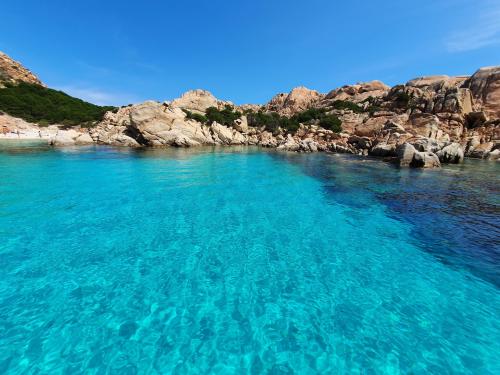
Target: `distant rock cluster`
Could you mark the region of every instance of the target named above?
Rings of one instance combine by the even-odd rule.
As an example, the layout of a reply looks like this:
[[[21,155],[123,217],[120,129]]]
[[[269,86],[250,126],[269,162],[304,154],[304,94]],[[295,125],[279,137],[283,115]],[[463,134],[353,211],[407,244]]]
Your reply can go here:
[[[188,91],[178,99],[163,103],[151,101],[119,108],[116,112],[107,112],[102,121],[93,128],[64,130],[53,126],[39,135],[55,145],[84,144],[90,143],[132,147],[164,147],[168,146],[189,147],[204,145],[256,145],[276,148],[283,151],[306,152],[324,151],[376,156],[397,161],[403,167],[434,168],[443,163],[459,163],[466,157],[498,160],[500,156],[500,66],[480,69],[471,76],[450,77],[446,76],[420,77],[392,88],[379,81],[346,85],[324,94],[302,87],[295,88],[289,93],[278,94],[265,105],[238,105],[215,98],[210,92],[203,90]],[[258,124],[249,125],[247,114],[253,112],[276,113],[282,116],[290,117],[310,109],[319,109],[340,119],[343,124],[340,134],[323,128],[315,121],[300,124],[297,131],[291,132],[281,128],[270,130]],[[0,76],[4,81],[15,82],[22,81],[41,84],[37,77],[4,54],[0,54]],[[240,112],[241,116],[230,126],[217,123],[200,122],[186,113],[206,114],[207,109],[214,107],[220,110],[228,106]],[[21,136],[38,132],[36,124],[22,123],[4,114],[0,116],[0,133]]]

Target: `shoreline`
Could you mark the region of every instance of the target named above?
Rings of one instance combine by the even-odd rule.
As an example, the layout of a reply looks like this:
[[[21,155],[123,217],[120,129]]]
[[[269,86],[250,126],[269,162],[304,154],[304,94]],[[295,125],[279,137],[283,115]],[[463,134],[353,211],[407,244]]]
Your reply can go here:
[[[364,160],[368,160],[387,163],[399,167],[406,167],[403,165],[398,165],[400,161],[397,156],[381,156],[366,154],[343,152],[338,152],[330,150],[302,151],[296,151],[270,146],[266,146],[258,144],[207,144],[203,145],[186,147],[178,146],[144,146],[146,145],[137,146],[102,144],[96,142],[81,144],[61,144],[57,145],[51,144],[51,137],[24,137],[6,136],[0,133],[0,149],[3,142],[34,142],[55,149],[89,147],[100,147],[125,150],[125,149],[141,151],[182,151],[180,150],[203,151],[208,150],[213,151],[219,149],[235,149],[240,148],[249,149],[253,148],[260,151],[267,150],[281,153],[300,154],[313,154],[318,153],[330,155],[342,155],[354,157]],[[500,159],[493,159],[464,156],[463,160],[471,161],[498,162]],[[462,163],[445,163],[457,165],[464,164]],[[427,169],[439,169],[437,168],[424,168]]]

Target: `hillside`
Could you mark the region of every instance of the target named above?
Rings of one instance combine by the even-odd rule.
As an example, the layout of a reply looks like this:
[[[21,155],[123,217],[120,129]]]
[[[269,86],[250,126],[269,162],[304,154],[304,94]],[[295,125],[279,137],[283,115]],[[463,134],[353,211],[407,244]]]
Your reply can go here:
[[[0,110],[12,116],[21,118],[29,122],[37,123],[42,126],[52,124],[60,124],[70,126],[80,125],[83,126],[91,126],[102,119],[105,113],[115,109],[109,106],[98,106],[70,96],[61,91],[54,90],[37,85],[22,82],[17,84],[7,83],[5,87],[0,89]]]
[[[98,106],[73,97],[61,91],[54,90],[46,87],[39,78],[19,63],[13,60],[4,53],[0,52],[0,111],[15,117],[44,126],[51,124],[59,124],[69,126],[91,126],[102,120],[104,114],[115,108],[108,106]]]

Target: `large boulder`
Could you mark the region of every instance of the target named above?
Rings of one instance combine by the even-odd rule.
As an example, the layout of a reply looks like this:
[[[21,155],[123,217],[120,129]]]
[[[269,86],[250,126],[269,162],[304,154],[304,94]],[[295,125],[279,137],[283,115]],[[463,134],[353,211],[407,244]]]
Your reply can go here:
[[[236,130],[223,125],[216,123],[218,122],[213,122],[210,127],[211,133],[212,131],[214,141],[218,144],[235,145],[246,144],[246,139],[241,133]]]
[[[180,108],[172,107],[155,102],[148,102],[135,106],[130,113],[130,125],[139,132],[148,145],[155,146],[173,145],[174,146],[194,146],[214,143],[208,128],[193,120],[187,120],[185,114]]]
[[[287,151],[291,151],[295,152],[299,151],[301,146],[300,145],[297,141],[297,140],[293,138],[289,133],[286,138],[285,142],[278,146],[279,151],[280,150]]]
[[[460,87],[466,80],[469,76],[462,76],[452,77],[445,75],[436,75],[434,76],[426,76],[415,78],[407,82],[406,86],[418,88],[422,90],[431,90],[435,92],[441,91],[444,88]]]
[[[468,156],[472,157],[473,158],[488,159],[491,151],[492,151],[496,143],[492,142],[484,142],[486,143],[482,143],[478,144],[469,151]]]
[[[107,113],[104,119],[91,133],[92,138],[98,143],[118,145],[174,146],[186,147],[207,144],[215,144],[208,127],[193,120],[189,120],[181,108],[152,101],[148,101],[133,106],[121,108],[117,113]]]
[[[278,146],[278,142],[271,132],[266,131],[262,131],[258,136],[258,144],[262,146],[263,147],[276,147]]]
[[[431,152],[426,151],[422,152],[416,150],[412,145],[408,143],[404,143],[396,148],[396,153],[399,160],[399,164],[401,167],[424,168],[437,168],[441,166],[439,159],[437,155]]]
[[[80,131],[73,129],[62,129],[57,131],[55,135],[48,140],[49,144],[55,146],[61,146],[84,145],[93,144],[94,142],[87,131]]]
[[[477,71],[465,82],[463,86],[471,90],[475,101],[474,108],[477,111],[484,111],[489,116],[495,118],[500,118],[500,66],[494,66],[492,67],[488,67],[482,68]]]
[[[355,84],[356,85],[347,85],[331,91],[326,95],[326,99],[334,101],[337,100],[345,100],[350,101],[355,103],[359,103],[364,101],[369,98],[376,98],[383,97],[387,94],[390,89],[391,88],[380,81],[374,80],[374,81]]]
[[[242,133],[247,133],[249,129],[248,120],[246,116],[241,116],[240,118],[235,120],[233,126],[236,130]]]
[[[391,117],[381,116],[379,117],[370,117],[368,118],[360,124],[355,127],[354,132],[355,135],[361,137],[375,137],[383,129],[385,124]]]
[[[191,111],[199,113],[204,113],[208,108],[213,107],[219,108],[226,104],[231,104],[227,102],[220,101],[213,96],[210,92],[205,90],[198,89],[196,90],[192,90],[185,93],[179,98],[174,100],[170,103],[170,106],[182,108]]]
[[[396,156],[396,144],[389,144],[385,142],[381,142],[377,144],[369,151],[370,155],[374,156],[383,157]]]
[[[405,143],[401,145],[396,149],[396,153],[399,160],[399,165],[403,167],[408,167],[412,163],[414,156],[417,151],[412,145],[408,143]]]
[[[413,161],[410,165],[411,167],[420,168],[439,168],[441,165],[439,159],[436,154],[435,154],[431,152],[416,152],[414,155]]]
[[[500,160],[500,148],[498,148],[491,151],[490,152],[487,157],[488,160],[496,160],[496,161]]]
[[[457,164],[462,162],[464,158],[464,149],[460,144],[455,142],[456,143],[451,143],[447,145],[436,153],[441,163],[452,163]]]
[[[298,151],[303,152],[316,152],[318,151],[320,147],[318,143],[314,140],[310,138],[306,138],[306,139],[300,141],[299,143],[299,147]]]
[[[424,152],[430,152],[435,153],[442,149],[446,144],[447,143],[440,142],[433,139],[420,137],[416,139],[412,139],[408,141],[412,146],[414,146],[417,151]]]
[[[277,112],[283,115],[289,116],[305,110],[311,107],[320,101],[325,96],[314,90],[311,90],[305,87],[297,87],[287,94],[283,93],[279,94],[272,98],[270,102],[266,104],[265,109],[269,111]]]

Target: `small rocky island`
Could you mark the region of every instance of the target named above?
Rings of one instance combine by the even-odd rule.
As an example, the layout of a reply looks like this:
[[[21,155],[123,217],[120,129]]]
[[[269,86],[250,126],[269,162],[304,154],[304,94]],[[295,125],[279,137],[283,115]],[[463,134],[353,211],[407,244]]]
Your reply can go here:
[[[44,139],[55,146],[94,144],[133,147],[191,147],[203,145],[255,145],[297,152],[333,152],[375,156],[397,161],[403,167],[439,168],[442,163],[459,163],[466,157],[496,160],[500,159],[500,66],[481,68],[471,76],[436,76],[416,78],[404,84],[390,87],[379,81],[343,86],[324,94],[301,86],[288,93],[277,94],[265,105],[238,105],[215,98],[209,91],[193,90],[172,101],[159,102],[151,101],[117,108],[89,107],[88,111],[96,116],[81,124],[71,121],[60,124],[52,120],[34,121],[32,117],[17,115],[2,97],[2,92],[23,85],[34,90],[50,90],[31,72],[5,54],[0,53],[0,138],[25,139]]]

